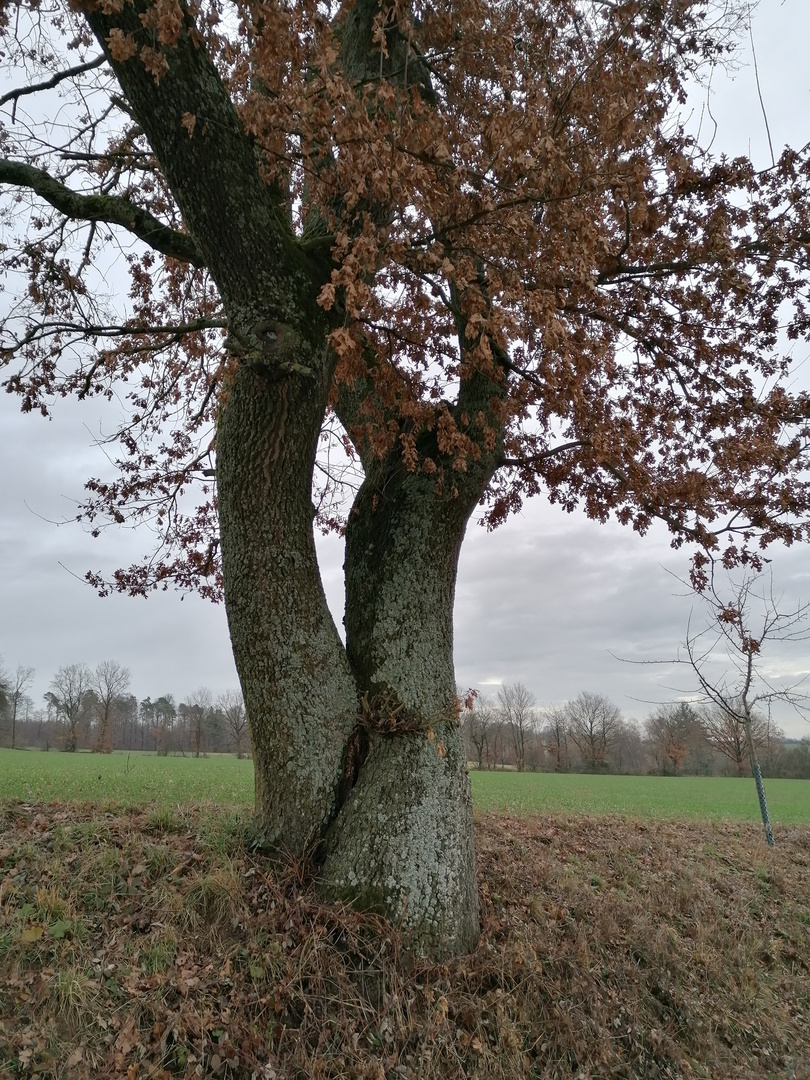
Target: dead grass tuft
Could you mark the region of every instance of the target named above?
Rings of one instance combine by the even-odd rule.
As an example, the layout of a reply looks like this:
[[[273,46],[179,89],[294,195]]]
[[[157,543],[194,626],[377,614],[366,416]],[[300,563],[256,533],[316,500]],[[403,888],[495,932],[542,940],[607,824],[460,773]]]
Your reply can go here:
[[[405,955],[396,932],[381,920],[319,903],[295,866],[272,866],[243,841],[245,826],[231,819],[218,831],[216,813],[103,813],[97,809],[0,805],[0,1076],[69,1079],[215,1077],[237,1080],[558,1080],[633,1080],[810,1078],[810,828],[790,828],[769,852],[754,826],[623,822],[613,819],[481,816],[476,825],[482,910],[482,937],[475,954],[437,966]]]
[[[210,929],[224,927],[237,928],[242,913],[243,881],[239,872],[229,860],[224,860],[224,864],[207,871],[192,873],[183,892],[182,910],[184,917],[181,921],[191,930]]]
[[[54,1019],[64,1021],[76,1031],[81,1031],[92,1025],[102,995],[99,981],[93,977],[92,969],[86,970],[68,965],[55,971],[48,981],[44,982],[43,987]]]

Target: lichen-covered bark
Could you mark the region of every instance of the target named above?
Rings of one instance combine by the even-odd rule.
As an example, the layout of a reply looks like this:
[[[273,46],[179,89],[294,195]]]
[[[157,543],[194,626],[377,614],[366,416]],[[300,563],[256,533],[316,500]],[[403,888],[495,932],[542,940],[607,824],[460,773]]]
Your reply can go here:
[[[457,499],[436,497],[434,482],[423,475],[406,473],[401,465],[392,467],[391,474],[373,462],[349,518],[346,542],[346,627],[348,656],[362,688],[375,694],[391,694],[409,710],[427,722],[446,716],[456,697],[452,656],[454,595],[458,556],[469,509]]]
[[[486,467],[446,498],[437,496],[435,482],[392,461],[371,466],[349,519],[346,554],[346,622],[348,655],[361,690],[367,692],[372,711],[400,707],[393,732],[371,731],[369,753],[348,799],[328,835],[322,883],[323,892],[384,913],[402,927],[411,945],[435,955],[450,955],[470,949],[478,938],[478,919],[469,774],[457,718],[452,646],[452,615],[458,556],[468,516],[478,499]]]
[[[218,434],[218,490],[226,606],[234,653],[250,721],[255,770],[257,820],[269,841],[297,853],[318,838],[334,813],[347,741],[356,721],[357,699],[346,656],[327,606],[317,564],[312,527],[311,478],[325,388],[297,375],[275,380],[271,374],[243,365],[238,371],[221,412]]]
[[[350,797],[328,837],[328,854],[321,873],[321,891],[324,897],[347,900],[359,908],[380,912],[402,930],[411,947],[439,958],[467,952],[477,943],[479,927],[472,830],[472,809],[465,751],[457,722],[439,721],[431,731],[373,737],[370,752]]]

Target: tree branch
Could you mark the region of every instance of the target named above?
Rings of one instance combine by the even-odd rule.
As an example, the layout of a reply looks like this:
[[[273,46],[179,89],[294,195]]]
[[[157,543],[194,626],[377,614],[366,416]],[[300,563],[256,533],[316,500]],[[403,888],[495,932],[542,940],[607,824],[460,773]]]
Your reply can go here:
[[[502,458],[498,463],[499,467],[514,467],[516,468],[528,466],[541,462],[562,454],[570,450],[579,449],[587,445],[581,440],[575,440],[551,448],[523,459]]]
[[[108,58],[134,116],[145,133],[190,234],[194,237],[227,307],[248,309],[259,291],[263,309],[298,314],[309,300],[313,285],[311,261],[300,248],[292,228],[286,196],[278,183],[263,180],[255,140],[248,134],[237,109],[198,32],[187,0],[180,0],[182,23],[172,44],[162,44],[145,24],[152,7],[148,0],[136,0],[113,11],[114,5],[88,5],[83,15]],[[151,48],[166,70],[157,79],[142,61],[115,59],[109,45],[114,32],[131,35],[138,48]],[[195,120],[191,129],[187,126],[189,116]]]
[[[30,189],[68,218],[90,221],[99,221],[123,227],[155,250],[173,258],[200,267],[204,265],[203,257],[192,238],[165,225],[150,213],[122,197],[107,195],[85,195],[72,190],[46,172],[27,164],[3,158],[0,162],[0,184]]]
[[[155,325],[137,325],[73,323],[62,320],[41,322],[36,324],[12,345],[3,348],[2,356],[10,356],[31,343],[52,335],[61,334],[78,334],[85,338],[106,337],[112,338],[127,337],[137,337],[143,335],[162,335],[178,339],[187,334],[209,329],[227,328],[228,324],[226,319],[203,318],[183,324]],[[131,351],[151,351],[163,347],[151,344]]]
[[[103,65],[106,61],[106,57],[102,54],[87,62],[57,73],[50,78],[42,82],[11,90],[0,98],[0,107],[13,100],[15,108],[12,112],[12,124],[14,121],[14,114],[17,102],[21,97],[42,91],[54,88],[66,79],[79,75]]]

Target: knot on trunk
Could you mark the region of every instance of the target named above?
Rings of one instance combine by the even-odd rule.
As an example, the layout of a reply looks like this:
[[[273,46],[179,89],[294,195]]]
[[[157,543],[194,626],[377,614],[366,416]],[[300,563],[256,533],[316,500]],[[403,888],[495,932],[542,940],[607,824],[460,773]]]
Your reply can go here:
[[[366,690],[359,698],[358,726],[370,734],[387,735],[422,733],[431,739],[434,726],[445,723],[460,723],[461,702],[456,697],[449,707],[438,715],[427,717],[408,708],[392,688],[386,687],[377,691]]]
[[[229,320],[229,330],[224,347],[263,374],[272,378],[280,378],[291,375],[313,378],[316,374],[310,366],[302,362],[306,356],[306,347],[301,335],[288,323],[269,318],[262,318],[245,325],[234,319]]]
[[[366,691],[359,698],[358,721],[346,745],[343,762],[342,776],[337,793],[337,810],[341,809],[358,780],[363,766],[368,756],[375,737],[415,734],[423,734],[433,746],[438,756],[444,758],[447,752],[442,738],[437,738],[434,725],[459,722],[459,703],[457,699],[446,715],[427,719],[407,709],[405,705],[390,688],[374,693]]]

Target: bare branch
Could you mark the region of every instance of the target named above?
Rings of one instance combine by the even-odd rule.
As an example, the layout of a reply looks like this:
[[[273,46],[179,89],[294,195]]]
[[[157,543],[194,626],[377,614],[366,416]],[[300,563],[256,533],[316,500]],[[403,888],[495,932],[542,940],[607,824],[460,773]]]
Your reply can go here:
[[[8,92],[0,98],[0,107],[12,100],[15,105],[15,111],[17,101],[24,96],[54,88],[63,81],[99,67],[106,63],[105,55],[99,55],[90,61],[56,73],[50,78],[42,82],[14,89]],[[14,123],[14,110],[11,117]]]
[[[59,211],[69,218],[103,222],[125,228],[155,250],[173,258],[200,267],[204,265],[203,257],[192,238],[165,225],[147,211],[135,205],[123,197],[107,195],[86,195],[73,191],[44,171],[27,164],[3,158],[0,162],[0,184],[30,189]]]
[[[202,318],[185,323],[162,325],[138,324],[106,324],[73,323],[61,320],[57,321],[44,321],[36,324],[20,339],[14,348],[20,348],[34,341],[52,334],[76,333],[89,338],[102,337],[132,337],[142,335],[162,335],[179,336],[208,329],[226,328],[228,324],[226,319]]]
[[[552,458],[572,450],[579,449],[586,445],[582,440],[574,440],[548,449],[539,453],[532,455],[522,459],[504,458],[499,462],[499,467],[513,467],[517,468],[532,465]]]

